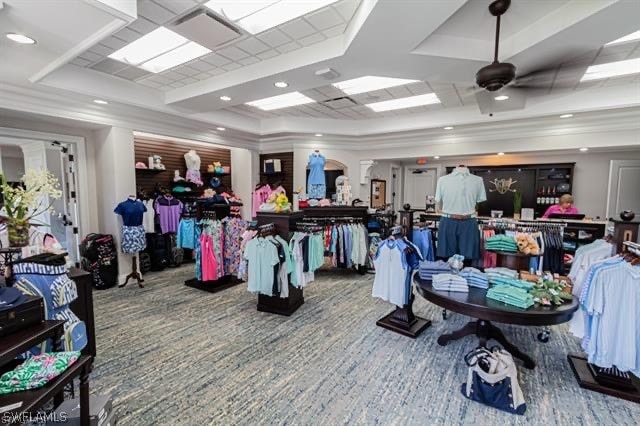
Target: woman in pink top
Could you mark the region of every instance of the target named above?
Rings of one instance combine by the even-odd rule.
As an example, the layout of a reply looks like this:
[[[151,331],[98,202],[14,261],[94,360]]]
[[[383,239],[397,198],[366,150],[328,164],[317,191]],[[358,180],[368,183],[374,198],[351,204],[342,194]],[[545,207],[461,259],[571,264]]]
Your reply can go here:
[[[573,197],[569,194],[563,194],[559,200],[559,204],[553,205],[548,208],[542,217],[547,218],[552,214],[578,214],[579,212],[577,208],[572,205],[573,201]]]

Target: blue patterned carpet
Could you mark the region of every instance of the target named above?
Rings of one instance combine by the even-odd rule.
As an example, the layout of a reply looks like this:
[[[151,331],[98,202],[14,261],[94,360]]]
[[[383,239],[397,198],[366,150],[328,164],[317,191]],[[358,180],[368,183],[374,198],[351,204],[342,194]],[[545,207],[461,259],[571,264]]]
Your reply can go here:
[[[463,355],[477,343],[469,337],[440,348],[435,338],[443,332],[462,326],[469,318],[455,314],[443,322],[439,308],[418,297],[415,313],[435,322],[416,341],[375,326],[375,321],[390,311],[392,306],[371,297],[372,277],[337,270],[318,274],[318,280],[305,290],[305,304],[290,318],[255,311],[256,299],[241,285],[212,295],[182,285],[192,274],[192,266],[147,275],[144,290],[134,286],[95,293],[98,353],[91,383],[93,393],[112,394],[121,425],[256,425],[260,424],[295,425],[420,425],[443,424],[637,425],[640,421],[640,405],[580,389],[566,360],[566,353],[579,351],[578,342],[562,327],[554,327],[549,344],[536,342],[537,328],[503,327],[510,340],[527,350],[539,364],[534,371],[519,368],[520,380],[528,407],[525,417],[510,415],[467,400],[460,393],[460,384],[467,378]]]

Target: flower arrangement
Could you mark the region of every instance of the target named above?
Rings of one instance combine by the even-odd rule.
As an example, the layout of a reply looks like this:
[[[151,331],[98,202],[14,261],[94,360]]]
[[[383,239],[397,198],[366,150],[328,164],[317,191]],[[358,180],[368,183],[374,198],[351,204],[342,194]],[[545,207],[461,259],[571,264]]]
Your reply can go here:
[[[568,301],[571,301],[573,297],[571,293],[566,292],[567,283],[562,281],[560,282],[543,279],[539,279],[530,292],[534,299],[534,302],[544,305],[550,306],[551,305],[560,305]]]
[[[0,187],[4,200],[2,219],[7,223],[10,245],[18,247],[27,245],[29,238],[29,226],[33,224],[40,225],[46,225],[37,223],[33,220],[43,213],[50,210],[54,200],[62,196],[58,179],[50,172],[46,170],[38,170],[28,169],[21,179],[22,185],[15,187],[9,184],[4,175],[0,172]]]

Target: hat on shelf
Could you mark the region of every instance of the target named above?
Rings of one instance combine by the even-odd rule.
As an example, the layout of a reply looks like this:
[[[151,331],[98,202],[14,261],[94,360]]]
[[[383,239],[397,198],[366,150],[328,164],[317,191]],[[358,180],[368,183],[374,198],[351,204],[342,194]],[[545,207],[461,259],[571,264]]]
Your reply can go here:
[[[135,168],[138,169],[146,169],[148,168],[146,164],[142,162],[138,162],[135,164]]]
[[[309,199],[308,201],[308,205],[311,207],[317,207],[319,205],[319,201],[316,199]]]
[[[217,177],[212,177],[209,182],[210,186],[214,188],[217,188],[221,186],[221,180]]]
[[[191,190],[188,188],[183,187],[185,186],[174,186],[172,190],[173,192],[180,193],[187,192],[188,189]]]
[[[208,188],[204,190],[203,197],[206,198],[212,198],[216,193],[213,189],[209,188]]]
[[[319,206],[322,207],[327,207],[331,206],[331,202],[330,200],[325,198],[319,201]]]

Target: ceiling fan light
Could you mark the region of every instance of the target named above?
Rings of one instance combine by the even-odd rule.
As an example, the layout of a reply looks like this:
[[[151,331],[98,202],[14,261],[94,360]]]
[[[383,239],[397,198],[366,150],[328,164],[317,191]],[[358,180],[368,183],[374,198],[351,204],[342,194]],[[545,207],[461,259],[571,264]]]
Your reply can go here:
[[[491,92],[501,89],[515,79],[516,73],[516,67],[510,63],[493,62],[493,63],[482,68],[476,73],[476,81],[479,86]]]

